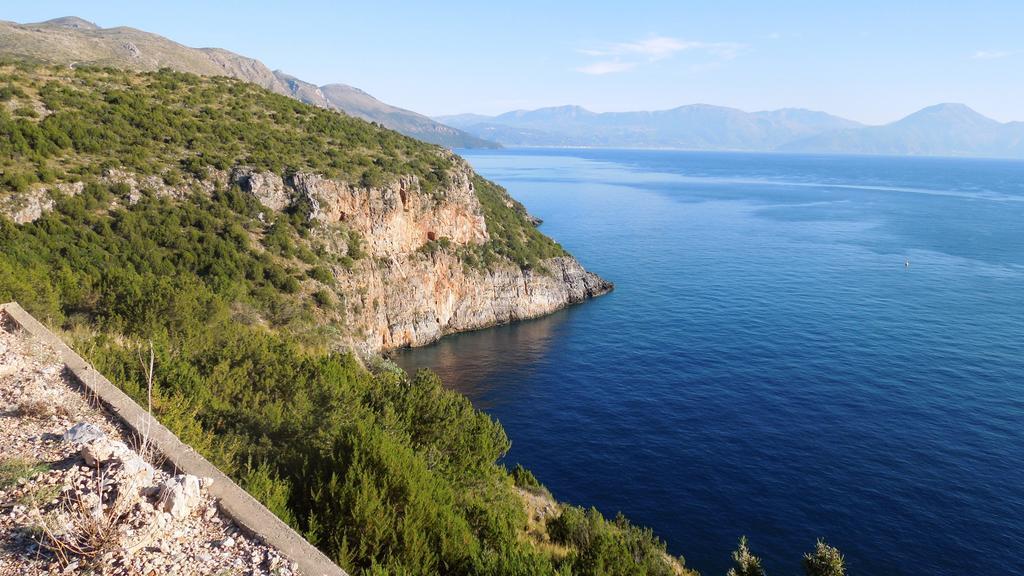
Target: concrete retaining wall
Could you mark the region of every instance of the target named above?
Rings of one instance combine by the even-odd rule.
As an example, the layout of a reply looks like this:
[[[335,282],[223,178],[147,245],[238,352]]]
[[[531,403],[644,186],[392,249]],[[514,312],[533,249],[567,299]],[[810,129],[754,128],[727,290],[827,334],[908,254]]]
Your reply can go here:
[[[146,429],[155,448],[166,457],[166,461],[180,471],[200,477],[209,477],[215,479],[208,492],[220,501],[219,508],[237,523],[240,528],[279,550],[281,554],[298,564],[300,572],[306,576],[348,576],[344,571],[194,450],[180,441],[173,433],[159,423],[145,410],[93,368],[61,340],[16,303],[0,304],[1,312],[40,341],[51,347],[58,353],[68,369],[85,388],[101,400],[110,412],[137,434]]]

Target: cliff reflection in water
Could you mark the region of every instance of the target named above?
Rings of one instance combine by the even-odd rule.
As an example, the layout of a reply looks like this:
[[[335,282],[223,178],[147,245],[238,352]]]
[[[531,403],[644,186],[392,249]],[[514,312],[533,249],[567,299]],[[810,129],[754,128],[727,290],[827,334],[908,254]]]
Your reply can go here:
[[[486,409],[509,400],[523,390],[514,390],[506,385],[511,381],[529,381],[521,376],[535,370],[548,354],[552,343],[561,338],[568,315],[574,312],[573,307],[539,318],[472,332],[450,335],[426,347],[401,349],[391,352],[390,359],[411,374],[421,368],[429,368],[438,374],[446,386],[468,396],[477,408]]]

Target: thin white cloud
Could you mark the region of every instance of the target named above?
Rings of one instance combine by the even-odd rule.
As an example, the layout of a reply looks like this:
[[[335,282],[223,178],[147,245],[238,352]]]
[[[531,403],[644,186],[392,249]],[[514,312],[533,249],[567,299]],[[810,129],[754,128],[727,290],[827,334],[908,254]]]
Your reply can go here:
[[[631,62],[611,61],[603,61],[580,67],[576,69],[579,72],[590,75],[603,75],[627,71],[634,68],[636,64]]]
[[[700,43],[696,42],[686,41],[668,37],[660,37],[656,36],[647,39],[634,42],[624,43],[620,43],[613,46],[613,51],[625,54],[634,54],[647,57],[653,60],[658,60],[666,58],[678,52],[699,47]]]
[[[623,42],[610,44],[603,47],[577,50],[581,54],[595,58],[605,59],[575,69],[585,74],[600,75],[626,71],[635,68],[644,62],[655,62],[667,59],[681,52],[702,52],[718,61],[731,60],[746,46],[731,42],[709,42],[681,39],[657,35],[631,42]]]
[[[582,49],[578,51],[586,55],[598,57],[617,56],[636,56],[645,57],[653,61],[663,59],[683,51],[702,51],[718,57],[732,58],[746,46],[732,42],[709,42],[689,40],[660,36],[652,36],[646,39],[630,42],[614,43],[602,48],[592,49]]]
[[[992,60],[1004,58],[1017,54],[1019,51],[989,50],[976,50],[970,59],[981,60]]]

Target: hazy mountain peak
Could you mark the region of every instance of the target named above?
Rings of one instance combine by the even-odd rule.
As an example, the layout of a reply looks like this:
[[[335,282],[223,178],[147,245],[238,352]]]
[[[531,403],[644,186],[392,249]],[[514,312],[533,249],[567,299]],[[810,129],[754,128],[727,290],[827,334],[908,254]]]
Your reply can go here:
[[[940,103],[923,108],[918,113],[964,113],[979,114],[967,105],[962,103]]]
[[[321,90],[331,90],[335,91],[340,90],[350,91],[351,92],[369,97],[373,97],[366,92],[356,87],[347,84],[339,83],[332,83],[321,86]]]
[[[740,111],[737,109],[729,107],[710,104],[701,102],[683,105],[670,109],[671,110],[680,110],[703,111]]]
[[[945,122],[966,123],[984,125],[999,125],[999,122],[984,116],[963,103],[940,103],[922,109],[903,118],[899,123],[936,122]]]
[[[858,122],[844,118],[839,117],[822,111],[796,107],[787,107],[774,110],[766,110],[752,113],[756,115],[795,118],[813,118],[818,119],[825,118],[838,119],[851,125],[863,126]]]
[[[525,112],[541,112],[567,114],[581,114],[590,115],[595,113],[579,105],[560,105],[556,106],[544,107],[530,111],[522,111]]]
[[[1024,123],[1001,123],[981,114],[962,103],[944,103],[930,106],[885,126],[869,126],[820,111],[798,108],[746,112],[735,108],[698,103],[665,110],[595,113],[578,106],[562,106],[510,112],[493,117],[470,114],[443,116],[442,121],[478,136],[512,146],[556,146],[637,147],[709,150],[793,151],[823,153],[1017,157],[1024,157]]]
[[[517,110],[500,115],[495,119],[510,118],[514,118],[534,120],[549,119],[572,119],[599,115],[578,105],[563,105],[559,106],[545,107],[532,110]]]
[[[595,113],[581,106],[577,105],[563,105],[561,106],[551,107],[550,110],[559,112],[563,113],[574,114],[578,114],[591,115]]]
[[[961,103],[943,103],[924,108],[890,124],[829,133],[790,143],[783,148],[795,151],[841,153],[952,156],[1021,157],[1024,153],[1020,143],[1024,137],[1024,126],[1012,123],[1003,124],[985,116]]]
[[[35,26],[45,26],[84,30],[99,30],[102,28],[94,23],[76,16],[66,16],[48,20],[33,24]]]
[[[950,132],[974,129],[982,130],[997,129],[1001,127],[1000,123],[980,114],[966,105],[945,103],[947,104],[939,104],[917,111],[889,126],[901,126],[934,131],[946,131]]]

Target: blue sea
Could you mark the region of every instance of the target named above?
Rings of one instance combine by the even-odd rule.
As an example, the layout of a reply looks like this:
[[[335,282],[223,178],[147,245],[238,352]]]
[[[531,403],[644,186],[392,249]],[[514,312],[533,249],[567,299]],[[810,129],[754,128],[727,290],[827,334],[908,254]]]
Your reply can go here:
[[[626,516],[655,530],[673,552],[707,575],[724,574],[739,535],[746,535],[770,574],[801,574],[800,558],[821,536],[845,553],[850,574],[875,576],[1024,574],[1024,163],[1009,161],[646,151],[529,149],[464,153],[479,173],[502,184],[544,222],[541,229],[577,256],[585,266],[615,283],[614,293],[538,320],[449,337],[434,345],[395,355],[404,368],[429,367],[504,425],[514,445],[506,461],[526,465],[562,500]]]

